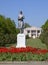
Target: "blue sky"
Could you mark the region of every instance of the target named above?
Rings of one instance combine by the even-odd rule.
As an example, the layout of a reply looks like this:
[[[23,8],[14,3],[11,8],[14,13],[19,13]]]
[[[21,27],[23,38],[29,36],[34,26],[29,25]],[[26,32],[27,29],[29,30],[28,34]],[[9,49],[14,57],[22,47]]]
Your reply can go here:
[[[19,12],[21,10],[22,10],[25,17],[24,22],[28,23],[32,26],[34,26],[41,27],[45,22],[48,18],[48,0],[0,0],[0,14],[4,15],[5,17],[9,17],[15,21],[15,22],[17,26],[18,20],[17,20]]]

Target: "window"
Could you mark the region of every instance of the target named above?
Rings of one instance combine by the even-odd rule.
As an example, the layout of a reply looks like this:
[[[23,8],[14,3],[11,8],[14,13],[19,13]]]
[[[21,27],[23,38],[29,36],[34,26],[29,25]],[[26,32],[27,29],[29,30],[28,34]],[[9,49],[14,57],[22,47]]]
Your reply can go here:
[[[36,32],[40,33],[40,30],[39,30]]]
[[[27,33],[30,33],[30,30],[27,30]]]
[[[36,30],[31,30],[32,33],[36,33]]]

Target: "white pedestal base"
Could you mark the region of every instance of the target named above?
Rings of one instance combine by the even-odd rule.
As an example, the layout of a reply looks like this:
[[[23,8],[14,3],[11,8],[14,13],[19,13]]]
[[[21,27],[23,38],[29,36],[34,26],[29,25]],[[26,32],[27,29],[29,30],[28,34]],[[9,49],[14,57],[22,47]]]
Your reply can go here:
[[[23,34],[19,33],[17,36],[17,44],[16,48],[26,47],[25,42],[26,42],[25,39],[25,34]]]

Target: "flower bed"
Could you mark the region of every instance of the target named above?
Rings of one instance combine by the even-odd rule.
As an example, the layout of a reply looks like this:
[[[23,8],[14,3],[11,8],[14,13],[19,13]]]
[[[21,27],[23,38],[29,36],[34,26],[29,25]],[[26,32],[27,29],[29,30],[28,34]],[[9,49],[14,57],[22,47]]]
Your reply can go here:
[[[39,49],[30,47],[22,48],[17,48],[13,47],[9,48],[1,47],[0,50],[0,61],[28,61],[32,60],[39,61],[43,61],[48,60],[48,50],[44,49]]]
[[[30,47],[22,48],[17,48],[13,47],[9,48],[1,47],[0,49],[0,53],[5,52],[15,53],[19,53],[22,52],[20,53],[25,52],[32,52],[34,54],[44,54],[48,53],[48,50],[44,49],[39,49]]]

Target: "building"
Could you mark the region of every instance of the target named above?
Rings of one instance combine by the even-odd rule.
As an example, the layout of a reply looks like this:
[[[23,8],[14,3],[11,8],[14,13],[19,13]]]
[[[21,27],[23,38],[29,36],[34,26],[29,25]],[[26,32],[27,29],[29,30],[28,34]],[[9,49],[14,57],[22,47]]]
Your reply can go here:
[[[29,27],[24,29],[24,33],[25,35],[29,35],[29,37],[35,38],[40,36],[41,32],[41,28],[35,27]]]

